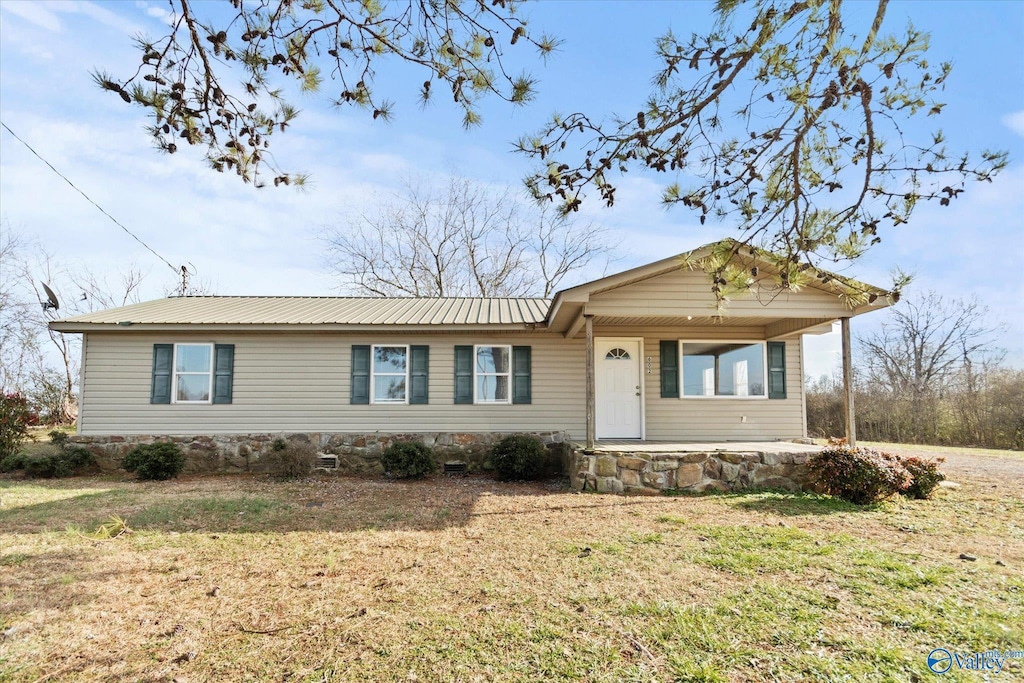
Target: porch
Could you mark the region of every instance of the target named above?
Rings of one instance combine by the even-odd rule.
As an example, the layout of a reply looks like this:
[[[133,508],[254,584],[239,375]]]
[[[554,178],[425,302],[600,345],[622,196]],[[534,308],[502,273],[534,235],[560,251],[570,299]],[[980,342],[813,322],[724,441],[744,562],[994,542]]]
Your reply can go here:
[[[816,453],[822,448],[813,444],[784,441],[740,441],[694,442],[662,441],[622,439],[599,439],[594,442],[593,451],[597,453],[619,454],[628,453],[660,454],[673,453],[718,452],[792,453]],[[583,441],[571,441],[572,447],[577,450],[584,450],[586,446]]]
[[[887,291],[823,272],[804,287],[792,288],[780,286],[778,264],[728,239],[724,241],[559,292],[551,304],[547,319],[548,329],[570,339],[583,338],[586,344],[585,411],[585,446],[591,452],[601,436],[671,439],[762,439],[793,438],[805,433],[805,412],[799,402],[803,395],[802,336],[829,333],[835,320],[841,323],[847,440],[854,445],[850,318],[891,304]],[[726,306],[716,297],[708,280],[709,264],[725,259],[750,271],[747,295],[731,297]],[[673,411],[647,398],[686,400],[686,408]],[[779,404],[756,404],[757,397],[789,401],[784,411]],[[658,415],[648,416],[647,409],[660,408]]]
[[[572,486],[579,491],[591,490],[602,492],[643,494],[658,494],[674,490],[691,492],[728,491],[753,487],[782,489],[796,491],[805,489],[809,483],[805,464],[811,455],[819,451],[821,447],[813,444],[782,441],[677,442],[628,440],[599,440],[590,449],[582,442],[571,441],[566,466]]]

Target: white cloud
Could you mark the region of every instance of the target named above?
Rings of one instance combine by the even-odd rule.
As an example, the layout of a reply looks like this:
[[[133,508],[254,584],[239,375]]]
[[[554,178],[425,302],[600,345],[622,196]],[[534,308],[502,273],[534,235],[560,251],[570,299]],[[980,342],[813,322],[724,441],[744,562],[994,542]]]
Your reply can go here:
[[[5,48],[12,48],[36,61],[49,61],[53,60],[54,56],[53,52],[42,44],[32,36],[25,32],[19,31],[5,31],[3,39]]]
[[[3,2],[0,6],[4,12],[18,17],[50,32],[63,32],[63,27],[59,14],[80,14],[107,26],[132,34],[140,32],[141,27],[110,10],[87,0],[64,0],[60,1],[48,0],[44,2]]]
[[[128,34],[136,34],[141,32],[142,27],[135,23],[108,9],[88,0],[49,0],[45,5],[47,9],[60,13],[81,14],[95,21]]]
[[[167,23],[171,23],[173,21],[174,15],[164,8],[160,6],[152,5],[148,2],[144,0],[136,0],[135,5],[138,8],[144,10],[147,15]]]
[[[807,376],[817,380],[823,375],[832,376],[839,373],[841,368],[841,337],[838,330],[834,329],[833,331],[823,335],[805,335],[803,339],[804,372]],[[857,319],[854,324],[859,323],[861,319]]]
[[[1024,110],[1008,114],[1002,117],[1002,123],[1013,131],[1018,135],[1024,137]]]
[[[47,7],[40,3],[34,2],[8,2],[0,4],[0,11],[16,16],[50,32],[60,32],[62,27],[58,16]]]
[[[87,121],[9,111],[12,128],[92,198],[172,264],[193,263],[200,281],[212,281],[218,294],[313,294],[329,292],[332,284],[324,273],[313,228],[332,220],[341,207],[359,207],[383,189],[391,175],[381,169],[409,167],[409,160],[397,156],[359,153],[339,147],[336,151],[347,161],[342,169],[312,155],[310,159],[317,184],[305,193],[289,189],[258,189],[242,184],[232,175],[214,173],[193,154],[159,155],[150,148],[145,135],[124,135],[125,122],[133,113]],[[145,297],[161,297],[174,280],[174,273],[92,206],[19,143],[5,137],[0,182],[5,214],[14,227],[46,244],[61,264],[81,263],[96,273],[119,272],[135,262],[151,271],[145,285]]]

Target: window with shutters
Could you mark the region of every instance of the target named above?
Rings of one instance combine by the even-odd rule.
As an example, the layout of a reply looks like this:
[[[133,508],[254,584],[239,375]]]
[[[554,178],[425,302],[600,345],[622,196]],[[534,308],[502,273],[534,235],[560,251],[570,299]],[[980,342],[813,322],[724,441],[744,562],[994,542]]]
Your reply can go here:
[[[475,375],[474,394],[474,402],[478,404],[511,404],[511,367],[512,347],[507,345],[493,346],[476,345],[474,349],[474,371]]]
[[[718,397],[767,398],[766,368],[768,367],[765,342],[737,342],[699,341],[701,342],[681,342],[682,397]]]
[[[193,403],[206,404],[210,403],[213,390],[213,344],[200,344],[188,343],[174,345],[172,398],[174,403]]]
[[[409,346],[375,345],[372,347],[371,378],[371,403],[378,404],[403,404],[408,403],[409,365],[408,360]]]

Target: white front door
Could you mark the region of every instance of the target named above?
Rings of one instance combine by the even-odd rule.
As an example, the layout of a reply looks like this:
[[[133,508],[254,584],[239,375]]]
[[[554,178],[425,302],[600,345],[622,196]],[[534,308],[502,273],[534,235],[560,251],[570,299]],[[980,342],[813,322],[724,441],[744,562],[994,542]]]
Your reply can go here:
[[[641,365],[639,340],[609,340],[595,339],[595,417],[596,439],[642,438],[641,409]]]

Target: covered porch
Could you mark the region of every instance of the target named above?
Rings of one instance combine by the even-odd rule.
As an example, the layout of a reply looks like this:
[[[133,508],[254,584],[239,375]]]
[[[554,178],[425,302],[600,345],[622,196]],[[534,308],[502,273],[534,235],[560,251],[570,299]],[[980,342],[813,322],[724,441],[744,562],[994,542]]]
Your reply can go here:
[[[841,323],[848,440],[854,444],[850,318],[889,305],[885,291],[835,276],[823,277],[798,288],[780,287],[773,277],[773,265],[756,256],[744,257],[751,272],[749,291],[723,302],[716,300],[701,262],[718,247],[710,246],[557,293],[548,315],[549,330],[585,342],[585,429],[582,450],[593,452],[611,447],[631,448],[627,442],[620,445],[610,438],[679,439],[678,448],[647,440],[635,453],[710,452],[727,449],[697,441],[726,439],[728,443],[754,441],[758,444],[806,436],[806,409],[803,404],[802,337],[829,333],[835,321]],[[743,452],[769,453],[775,446],[761,446]],[[640,363],[631,367],[624,363],[635,356],[640,356]]]

